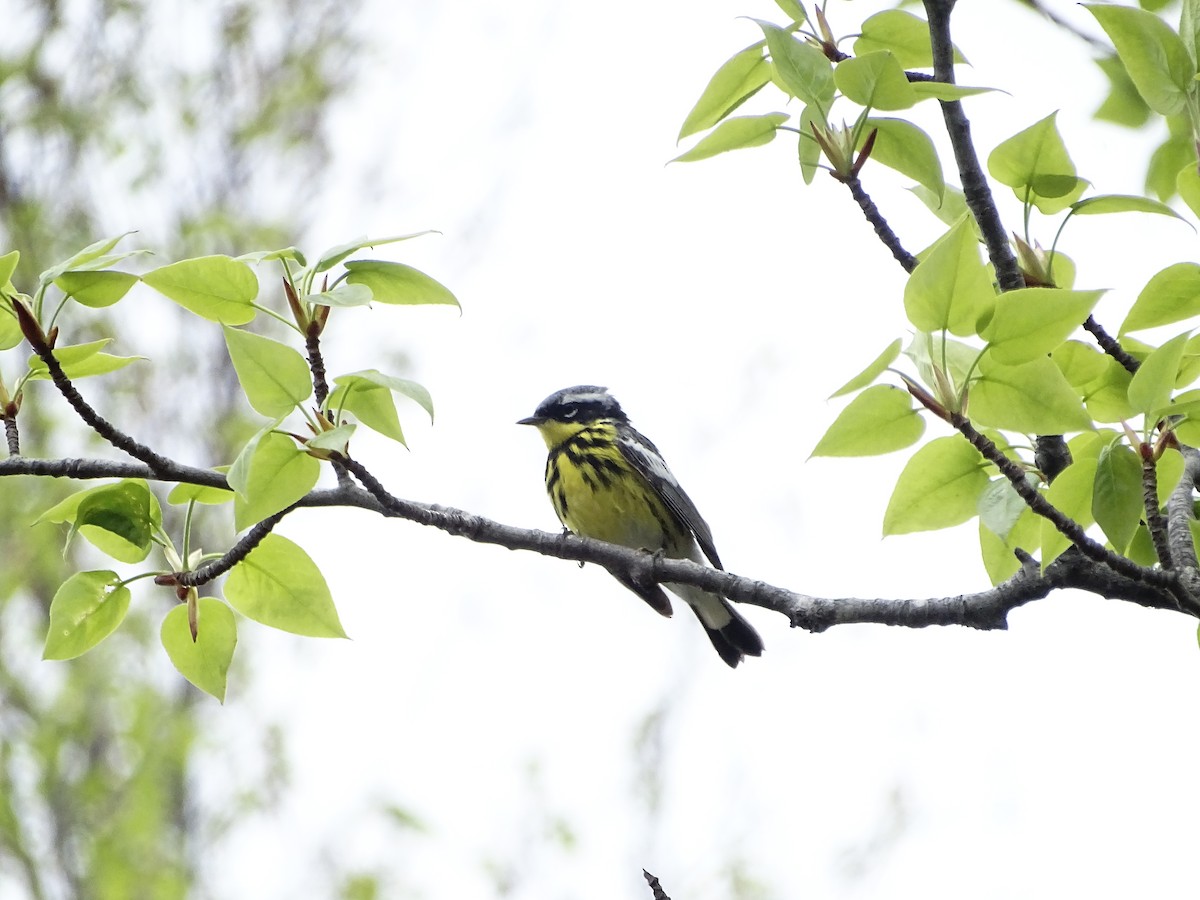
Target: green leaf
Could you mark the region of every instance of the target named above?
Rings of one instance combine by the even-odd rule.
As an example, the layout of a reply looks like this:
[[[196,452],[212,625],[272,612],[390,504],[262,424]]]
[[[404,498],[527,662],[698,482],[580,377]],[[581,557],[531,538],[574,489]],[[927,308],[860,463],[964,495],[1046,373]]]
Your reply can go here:
[[[280,249],[263,251],[253,251],[239,255],[236,259],[240,261],[255,264],[266,261],[279,260],[290,260],[301,266],[306,266],[306,260],[304,254],[294,246]]]
[[[229,502],[234,499],[234,491],[214,487],[191,484],[179,483],[168,493],[167,502],[173,505],[182,505],[189,502],[193,502],[209,505],[219,505]]]
[[[1177,173],[1175,186],[1178,193],[1193,214],[1200,216],[1200,174],[1197,170],[1197,162],[1192,158]]]
[[[1096,119],[1115,123],[1130,128],[1141,128],[1149,118],[1150,110],[1138,92],[1124,65],[1116,55],[1109,55],[1095,61],[1107,79],[1109,87],[1108,95],[1093,115]]]
[[[461,308],[457,299],[451,291],[435,279],[412,267],[399,263],[375,260],[353,260],[345,264],[348,274],[346,280],[351,285],[364,285],[371,290],[373,301],[396,305],[451,305]]]
[[[259,288],[258,280],[250,266],[222,254],[179,261],[154,270],[142,276],[143,282],[190,311],[206,319],[226,325],[243,325],[253,320],[256,312],[253,303]]]
[[[1178,34],[1156,15],[1137,8],[1103,4],[1083,4],[1094,16],[1113,42],[1119,56],[1139,93],[1150,108],[1164,115],[1180,113],[1186,109],[1188,97],[1196,71],[1195,64]]]
[[[814,105],[826,115],[832,102],[834,91],[834,79],[832,63],[817,47],[796,38],[786,30],[766,21],[754,19],[764,33],[773,68],[780,88],[808,105]]]
[[[433,230],[423,231],[378,239],[371,239],[364,236],[343,244],[337,245],[323,252],[319,258],[314,270],[318,273],[326,271],[346,259],[351,255],[361,249],[376,247],[404,241],[439,232]]]
[[[1090,215],[1123,212],[1141,212],[1164,215],[1187,221],[1167,204],[1145,197],[1134,195],[1099,195],[1085,198],[1070,205],[1075,215]]]
[[[904,294],[904,305],[909,320],[919,331],[934,332],[946,329],[959,336],[975,334],[977,320],[986,315],[995,302],[995,291],[989,271],[980,258],[978,243],[972,227],[964,220],[956,225],[931,248],[908,279]]]
[[[0,351],[10,349],[20,344],[25,339],[10,304],[4,297],[0,295]]]
[[[832,394],[829,399],[852,393],[870,384],[894,362],[899,355],[903,340],[897,338],[869,365],[861,372]]]
[[[1044,214],[1053,214],[1071,205],[1086,187],[1086,182],[1076,176],[1075,167],[1069,156],[1056,125],[1056,112],[1048,116],[1003,142],[993,150],[988,159],[988,170],[997,181],[1012,188],[1018,200],[1031,202]]]
[[[305,441],[305,446],[311,449],[334,451],[340,453],[346,453],[348,443],[357,428],[354,424],[344,424],[325,431]]]
[[[335,377],[336,387],[327,404],[329,410],[344,409],[356,415],[363,424],[401,444],[405,443],[392,396],[393,392],[412,399],[422,406],[433,421],[433,409],[431,397],[426,389],[418,383],[388,375],[372,369]]]
[[[1183,353],[1191,333],[1186,331],[1168,341],[1147,356],[1133,375],[1128,388],[1128,400],[1135,411],[1145,414],[1166,406],[1175,388]]]
[[[1132,376],[1123,366],[1105,355],[1103,373],[1093,381],[1083,385],[1082,389],[1088,413],[1098,422],[1119,422],[1134,416],[1135,412],[1128,400],[1128,389]]]
[[[834,71],[835,85],[848,99],[865,107],[882,110],[901,110],[914,106],[920,99],[908,80],[903,67],[890,50],[879,50],[859,56],[854,56],[839,63]]]
[[[345,637],[327,585],[318,567],[299,546],[277,534],[269,534],[249,555],[230,572],[225,587],[225,596],[237,611],[258,622],[287,632],[314,637]]]
[[[227,605],[211,597],[199,597],[198,602],[198,631],[194,643],[189,628],[186,603],[177,605],[164,618],[160,632],[161,643],[175,668],[191,683],[223,703],[227,684],[227,675],[237,643],[236,619]]]
[[[235,529],[241,531],[292,505],[307,494],[316,484],[320,474],[320,462],[298,447],[292,438],[274,431],[267,431],[244,450],[230,470],[230,484],[235,488],[234,513]]]
[[[961,387],[977,365],[981,352],[978,348],[945,337],[944,333],[931,334],[924,332],[917,332],[904,352],[917,368],[921,381],[926,385],[935,385],[939,379],[939,372],[944,376],[948,376],[955,386]]]
[[[1043,357],[1015,366],[1003,365],[990,360],[986,354],[980,365],[981,378],[971,386],[969,402],[972,419],[983,425],[1030,434],[1058,434],[1091,429],[1091,419],[1084,410],[1079,395],[1050,358]]]
[[[1118,437],[1102,449],[1097,465],[1092,500],[1092,515],[1117,553],[1125,554],[1144,512],[1142,494],[1142,467],[1137,454]]]
[[[313,393],[308,366],[304,358],[293,348],[268,338],[241,330],[225,327],[224,333],[231,360],[250,405],[261,414],[273,419],[285,416],[307,399]]]
[[[1166,449],[1156,463],[1157,498],[1160,507],[1166,506],[1171,494],[1178,485],[1183,474],[1185,466],[1185,462],[1181,453],[1175,449]]]
[[[804,23],[808,19],[804,5],[796,0],[775,0],[777,6],[797,25]]]
[[[309,302],[331,307],[350,307],[369,306],[374,298],[371,288],[364,284],[344,284],[330,290],[308,295],[304,299]]]
[[[15,249],[0,257],[0,287],[7,288],[11,286],[11,280],[19,263],[20,253]]]
[[[86,267],[105,256],[125,237],[135,232],[128,231],[113,237],[99,240],[81,250],[68,259],[53,266],[42,273],[39,277],[40,284],[49,284],[65,272]]]
[[[778,126],[784,123],[790,117],[784,113],[773,113],[769,115],[733,117],[722,122],[689,150],[669,162],[696,161],[714,156],[732,150],[764,145],[771,142],[775,137]]]
[[[1059,346],[1086,320],[1104,292],[1100,290],[1086,291],[1073,291],[1055,288],[1025,288],[1003,293],[996,301],[993,315],[980,335],[987,340],[992,358],[1005,365],[1018,365],[1049,353]]]
[[[980,495],[977,510],[982,524],[1002,540],[1006,540],[1020,518],[1029,508],[1007,478],[990,479],[988,486]]]
[[[756,93],[770,80],[770,65],[764,57],[764,41],[759,41],[734,55],[719,67],[708,83],[699,99],[687,116],[678,135],[678,140],[711,128],[739,107],[743,102]]]
[[[951,185],[945,187],[941,198],[925,185],[919,184],[909,190],[946,225],[951,226],[964,219],[973,221],[965,201],[965,197],[962,190]]]
[[[802,177],[806,184],[811,184],[819,168],[822,151],[814,136],[813,126],[822,131],[827,125],[823,116],[811,106],[805,106],[800,115],[798,125],[800,132],[798,139],[798,159],[800,164]],[[18,342],[22,339],[18,330]]]
[[[69,523],[74,523],[80,505],[84,499],[94,494],[126,482],[115,482],[95,486],[73,493],[42,513],[33,523],[49,522],[54,524]],[[152,522],[156,525],[161,524],[161,512],[151,493],[152,503]],[[131,479],[132,483],[148,488],[145,480]]]
[[[1098,463],[1096,459],[1087,458],[1076,461],[1056,477],[1046,492],[1046,499],[1068,517],[1085,529],[1093,522],[1092,497]],[[1072,544],[1048,519],[1041,519],[1042,564],[1043,570]]]
[[[903,10],[886,10],[868,17],[862,24],[860,34],[853,46],[855,57],[879,50],[888,50],[895,54],[901,66],[905,68],[931,68],[933,64],[928,22]],[[966,62],[958,50],[954,47],[954,62],[959,63]]]
[[[1093,347],[1080,341],[1071,340],[1063,343],[1052,352],[1051,357],[1058,366],[1071,386],[1081,389],[1105,373],[1107,356]]]
[[[906,465],[897,482],[884,516],[883,534],[888,535],[946,528],[965,522],[976,515],[980,496],[987,487],[989,480],[980,454],[965,440],[955,435],[934,439],[918,450]]]
[[[161,524],[161,511],[145,481],[129,479],[86,492],[79,500],[73,513],[73,529],[99,549],[121,562],[136,563],[145,559],[152,546],[152,536],[156,526]]]
[[[1171,135],[1152,152],[1147,169],[1145,185],[1147,192],[1153,194],[1162,201],[1167,201],[1177,194],[1179,174],[1184,167],[1196,165],[1196,150],[1189,135]]]
[[[43,660],[62,660],[76,658],[99,643],[119,626],[127,613],[131,597],[129,589],[122,584],[119,576],[113,571],[86,571],[73,574],[56,592],[50,606],[50,621],[43,653]]]
[[[863,133],[863,140],[858,143],[860,148],[872,130],[876,130],[876,138],[871,152],[870,159],[906,175],[927,188],[939,203],[944,195],[946,186],[940,160],[932,140],[923,130],[905,120],[888,118],[869,118]]]
[[[1200,264],[1185,262],[1171,265],[1155,274],[1142,290],[1120,327],[1120,334],[1175,323],[1200,314]]]
[[[945,101],[956,101],[967,97],[995,91],[996,89],[987,87],[971,86],[932,81],[921,81],[912,83],[912,88],[921,100],[934,99]]]
[[[85,377],[109,373],[118,370],[144,358],[140,357],[120,357],[100,352],[101,349],[111,343],[113,339],[103,339],[85,344],[56,347],[53,352],[68,378],[75,380]],[[38,380],[47,380],[51,378],[48,368],[41,358],[35,355],[28,359],[28,378]]]
[[[812,456],[827,456],[840,457],[876,455],[890,452],[910,446],[920,438],[925,428],[925,420],[913,409],[912,399],[907,391],[888,385],[875,385],[864,390],[850,402],[833,423],[812,452]]]
[[[93,308],[100,308],[110,306],[122,299],[132,286],[139,281],[138,277],[128,273],[110,270],[84,271],[66,271],[54,280],[54,284],[67,295],[82,305]]]
[[[997,585],[1008,579],[1019,570],[1021,564],[1013,550],[1019,548],[1030,554],[1036,553],[1040,547],[1040,518],[1026,508],[1005,538],[1001,538],[981,521],[979,528],[980,545],[982,558],[991,583]]]

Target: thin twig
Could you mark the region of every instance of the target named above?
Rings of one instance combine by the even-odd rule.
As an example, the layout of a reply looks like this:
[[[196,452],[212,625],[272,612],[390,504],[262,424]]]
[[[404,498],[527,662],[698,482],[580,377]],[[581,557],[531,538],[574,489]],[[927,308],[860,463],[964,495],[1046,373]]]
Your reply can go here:
[[[1117,339],[1113,337],[1096,321],[1094,317],[1090,315],[1082,327],[1093,335],[1097,343],[1105,352],[1119,363],[1131,374],[1136,373],[1140,363],[1125,350]]]
[[[652,891],[652,896],[653,900],[671,900],[662,888],[659,879],[644,869],[642,871],[644,877]]]
[[[306,330],[306,349],[314,390],[314,398],[319,408],[323,407],[329,393],[324,363],[320,345],[320,329],[318,324],[314,322]]]
[[[197,587],[207,583],[226,573],[245,558],[274,528],[283,517],[297,507],[292,506],[261,521],[249,529],[246,533],[232,548],[219,558],[196,569],[167,576],[172,581],[168,582],[156,579],[156,583],[173,583],[188,587]]]
[[[20,456],[20,439],[15,410],[7,410],[0,418],[3,418],[8,452],[10,457],[15,457]]]
[[[905,270],[909,274],[916,268],[918,260],[904,248],[899,238],[878,209],[874,202],[864,189],[857,175],[839,176],[835,173],[831,173],[838,180],[846,184],[859,207],[879,238]]]
[[[972,141],[969,122],[960,101],[940,101],[947,132],[953,149],[966,201],[980,228],[1002,292],[1025,287],[1024,280]],[[950,34],[950,16],[955,0],[924,0],[930,32],[935,80],[949,84],[955,83],[954,68],[954,49]]]

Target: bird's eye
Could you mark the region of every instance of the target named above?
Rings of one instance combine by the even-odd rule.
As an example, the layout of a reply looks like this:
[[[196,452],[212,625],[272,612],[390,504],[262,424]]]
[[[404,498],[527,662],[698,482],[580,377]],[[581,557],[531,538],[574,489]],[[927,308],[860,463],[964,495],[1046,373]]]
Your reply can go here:
[[[573,419],[577,416],[578,412],[578,408],[571,407],[565,410],[562,414],[562,418],[568,420]]]

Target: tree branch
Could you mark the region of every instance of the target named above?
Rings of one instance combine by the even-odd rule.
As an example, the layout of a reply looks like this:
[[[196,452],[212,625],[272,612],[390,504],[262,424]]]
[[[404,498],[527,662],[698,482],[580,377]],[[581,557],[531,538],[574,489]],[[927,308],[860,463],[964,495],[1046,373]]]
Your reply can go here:
[[[1025,287],[1025,282],[973,145],[969,123],[960,101],[939,101],[955,157],[966,201],[981,230],[1001,291],[1007,291]],[[935,80],[949,84],[955,83],[954,68],[954,50],[950,34],[950,17],[955,0],[924,0],[930,31]]]
[[[1140,363],[1122,347],[1117,339],[1112,337],[1090,314],[1082,327],[1093,335],[1097,343],[1105,352],[1119,363],[1131,374],[1136,373]]]
[[[1173,562],[1168,541],[1167,522],[1163,516],[1159,504],[1156,465],[1152,449],[1149,445],[1143,444],[1140,449],[1142,464],[1143,503],[1146,523],[1158,559],[1164,569],[1171,569]]]
[[[19,432],[16,419],[17,413],[14,403],[9,403],[2,416],[4,423],[8,454],[12,457],[20,456],[20,445]]]
[[[1191,530],[1190,523],[1195,518],[1193,508],[1193,496],[1200,474],[1200,452],[1191,447],[1181,447],[1185,462],[1185,468],[1179,483],[1168,498],[1167,511],[1167,528],[1170,556],[1177,568],[1200,569]]]
[[[982,629],[1003,629],[1010,609],[1044,597],[1054,589],[1078,588],[1112,599],[1126,600],[1148,607],[1180,611],[1180,605],[1171,588],[1175,581],[1166,573],[1134,567],[1138,577],[1130,577],[1096,564],[1069,550],[1039,574],[1036,562],[1024,556],[1021,570],[1005,584],[977,593],[938,598],[904,599],[817,598],[682,559],[676,559],[573,535],[513,527],[464,511],[395,497],[359,462],[343,456],[342,462],[367,488],[351,484],[311,492],[292,507],[255,526],[223,560],[208,565],[229,568],[253,548],[285,514],[297,508],[348,507],[411,521],[474,541],[576,562],[591,562],[639,583],[685,583],[784,615],[793,626],[818,633],[836,625],[869,623],[908,627],[959,625]],[[139,477],[228,488],[220,473],[176,466],[176,473],[189,477],[164,478],[146,465],[90,459],[49,460],[13,458],[0,460],[0,475],[47,475],[78,478]],[[199,582],[218,575],[204,566],[191,575]]]
[[[899,238],[882,215],[871,198],[865,191],[857,175],[840,176],[832,171],[833,177],[847,185],[854,199],[879,238],[905,270],[909,274],[916,268],[918,260],[904,248]]]

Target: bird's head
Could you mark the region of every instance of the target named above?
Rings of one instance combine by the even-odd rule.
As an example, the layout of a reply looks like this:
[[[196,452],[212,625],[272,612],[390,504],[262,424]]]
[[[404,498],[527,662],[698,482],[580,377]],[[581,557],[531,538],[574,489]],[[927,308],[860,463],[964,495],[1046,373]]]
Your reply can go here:
[[[553,448],[572,435],[598,420],[604,419],[627,422],[627,418],[616,399],[611,396],[605,387],[590,385],[580,385],[560,390],[545,398],[537,407],[533,415],[519,420],[517,424],[537,426],[549,448]]]

